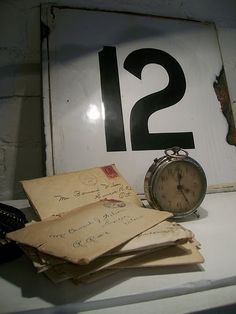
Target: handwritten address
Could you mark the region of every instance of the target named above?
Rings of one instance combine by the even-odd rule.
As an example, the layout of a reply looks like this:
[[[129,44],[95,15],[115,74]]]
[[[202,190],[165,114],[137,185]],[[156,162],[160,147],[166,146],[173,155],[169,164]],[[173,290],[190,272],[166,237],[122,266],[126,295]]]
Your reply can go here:
[[[94,243],[98,242],[99,239],[105,236],[111,235],[110,234],[110,232],[104,231],[106,232],[99,233],[95,235],[90,236],[82,240],[77,240],[73,242],[73,247],[76,248],[80,247],[83,248],[87,248],[91,243],[95,244]]]
[[[127,208],[125,207],[119,207],[117,208],[112,208],[104,212],[100,215],[96,215],[85,222],[78,225],[74,224],[71,227],[60,233],[50,233],[49,238],[56,240],[62,240],[72,236],[74,240],[72,244],[73,248],[86,248],[97,243],[101,239],[110,235],[110,231],[105,229],[111,226],[116,225],[129,225],[140,219],[144,217],[141,215],[134,215],[126,214]]]
[[[108,184],[102,183],[101,182],[100,187],[85,191],[77,190],[72,191],[71,193],[67,195],[59,194],[53,196],[54,198],[55,199],[59,202],[69,201],[73,199],[77,199],[89,196],[94,200],[100,200],[105,198],[114,197],[112,198],[117,197],[120,199],[124,199],[128,197],[132,194],[132,190],[130,186],[126,185],[122,185],[121,183],[113,183],[115,182]]]

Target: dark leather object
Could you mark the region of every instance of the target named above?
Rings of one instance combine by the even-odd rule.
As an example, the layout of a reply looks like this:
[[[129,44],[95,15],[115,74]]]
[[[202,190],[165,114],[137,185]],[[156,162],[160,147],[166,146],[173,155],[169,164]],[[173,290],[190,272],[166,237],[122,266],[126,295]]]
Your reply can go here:
[[[7,233],[24,227],[27,220],[23,212],[16,208],[12,206],[1,203],[0,204],[0,263],[3,263],[9,261],[18,257],[22,255],[23,253],[22,251],[16,243],[12,241],[7,240],[5,237]]]

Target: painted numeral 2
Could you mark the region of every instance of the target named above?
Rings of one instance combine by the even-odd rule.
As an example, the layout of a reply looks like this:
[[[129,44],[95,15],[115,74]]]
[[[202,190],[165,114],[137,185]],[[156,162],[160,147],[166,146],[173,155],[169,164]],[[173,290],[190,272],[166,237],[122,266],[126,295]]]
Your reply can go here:
[[[164,149],[175,146],[179,146],[183,148],[194,148],[193,132],[156,133],[149,133],[148,128],[148,119],[154,112],[174,105],[181,100],[184,95],[186,87],[186,80],[182,69],[179,63],[169,54],[161,50],[148,48],[133,51],[128,55],[124,62],[124,68],[133,75],[141,80],[141,75],[143,68],[147,65],[152,63],[162,65],[169,75],[169,83],[163,90],[156,92],[142,98],[135,103],[131,111],[130,120],[131,143],[133,151],[142,150],[157,150]],[[126,146],[123,117],[120,90],[116,51],[115,47],[106,46],[99,53],[99,59],[102,95],[105,111],[105,131],[107,150],[108,152],[117,151],[126,151]]]

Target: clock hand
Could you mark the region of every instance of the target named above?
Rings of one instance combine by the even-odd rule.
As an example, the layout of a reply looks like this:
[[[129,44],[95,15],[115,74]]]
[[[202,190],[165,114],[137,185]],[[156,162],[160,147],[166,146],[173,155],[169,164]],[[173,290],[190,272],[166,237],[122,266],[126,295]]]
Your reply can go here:
[[[178,182],[177,189],[180,189],[184,187],[181,185],[181,183],[182,176],[179,170],[178,168],[177,177]]]
[[[178,181],[179,185],[182,178],[182,176],[179,170],[178,171],[177,175]]]
[[[182,189],[181,188],[181,192],[185,200],[188,204],[190,204],[188,199]]]
[[[188,204],[190,204],[188,199],[185,194],[183,190],[184,189],[182,185],[178,185],[177,188],[179,192],[180,190],[180,192],[183,196],[185,200]]]

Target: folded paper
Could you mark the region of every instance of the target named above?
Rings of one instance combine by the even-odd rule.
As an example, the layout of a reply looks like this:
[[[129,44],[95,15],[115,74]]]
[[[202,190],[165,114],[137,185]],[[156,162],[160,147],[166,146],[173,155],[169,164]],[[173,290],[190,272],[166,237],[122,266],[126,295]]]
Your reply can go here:
[[[111,265],[110,268],[149,268],[154,267],[173,266],[184,265],[199,264],[204,262],[204,258],[199,251],[196,241],[192,242],[190,241],[184,244],[173,246],[154,251],[149,254],[137,256],[137,258],[114,265]]]
[[[104,200],[72,210],[67,213],[52,219],[33,223],[19,230],[7,234],[7,238],[16,242],[34,247],[44,253],[58,257],[77,264],[87,264],[99,256],[136,236],[146,230],[172,216],[170,213],[144,208],[134,204],[115,200]]]
[[[84,170],[40,178],[21,181],[24,190],[32,206],[42,220],[48,217],[64,212],[104,199],[114,199],[127,201],[141,206],[142,204],[136,193],[132,189],[131,187],[118,171],[115,165],[102,166]]]
[[[179,224],[172,222],[172,223],[168,221],[164,221],[140,234],[131,240],[112,251],[106,254],[118,254],[137,251],[149,249],[177,244],[184,243],[193,238],[193,234],[191,231],[184,228]]]

